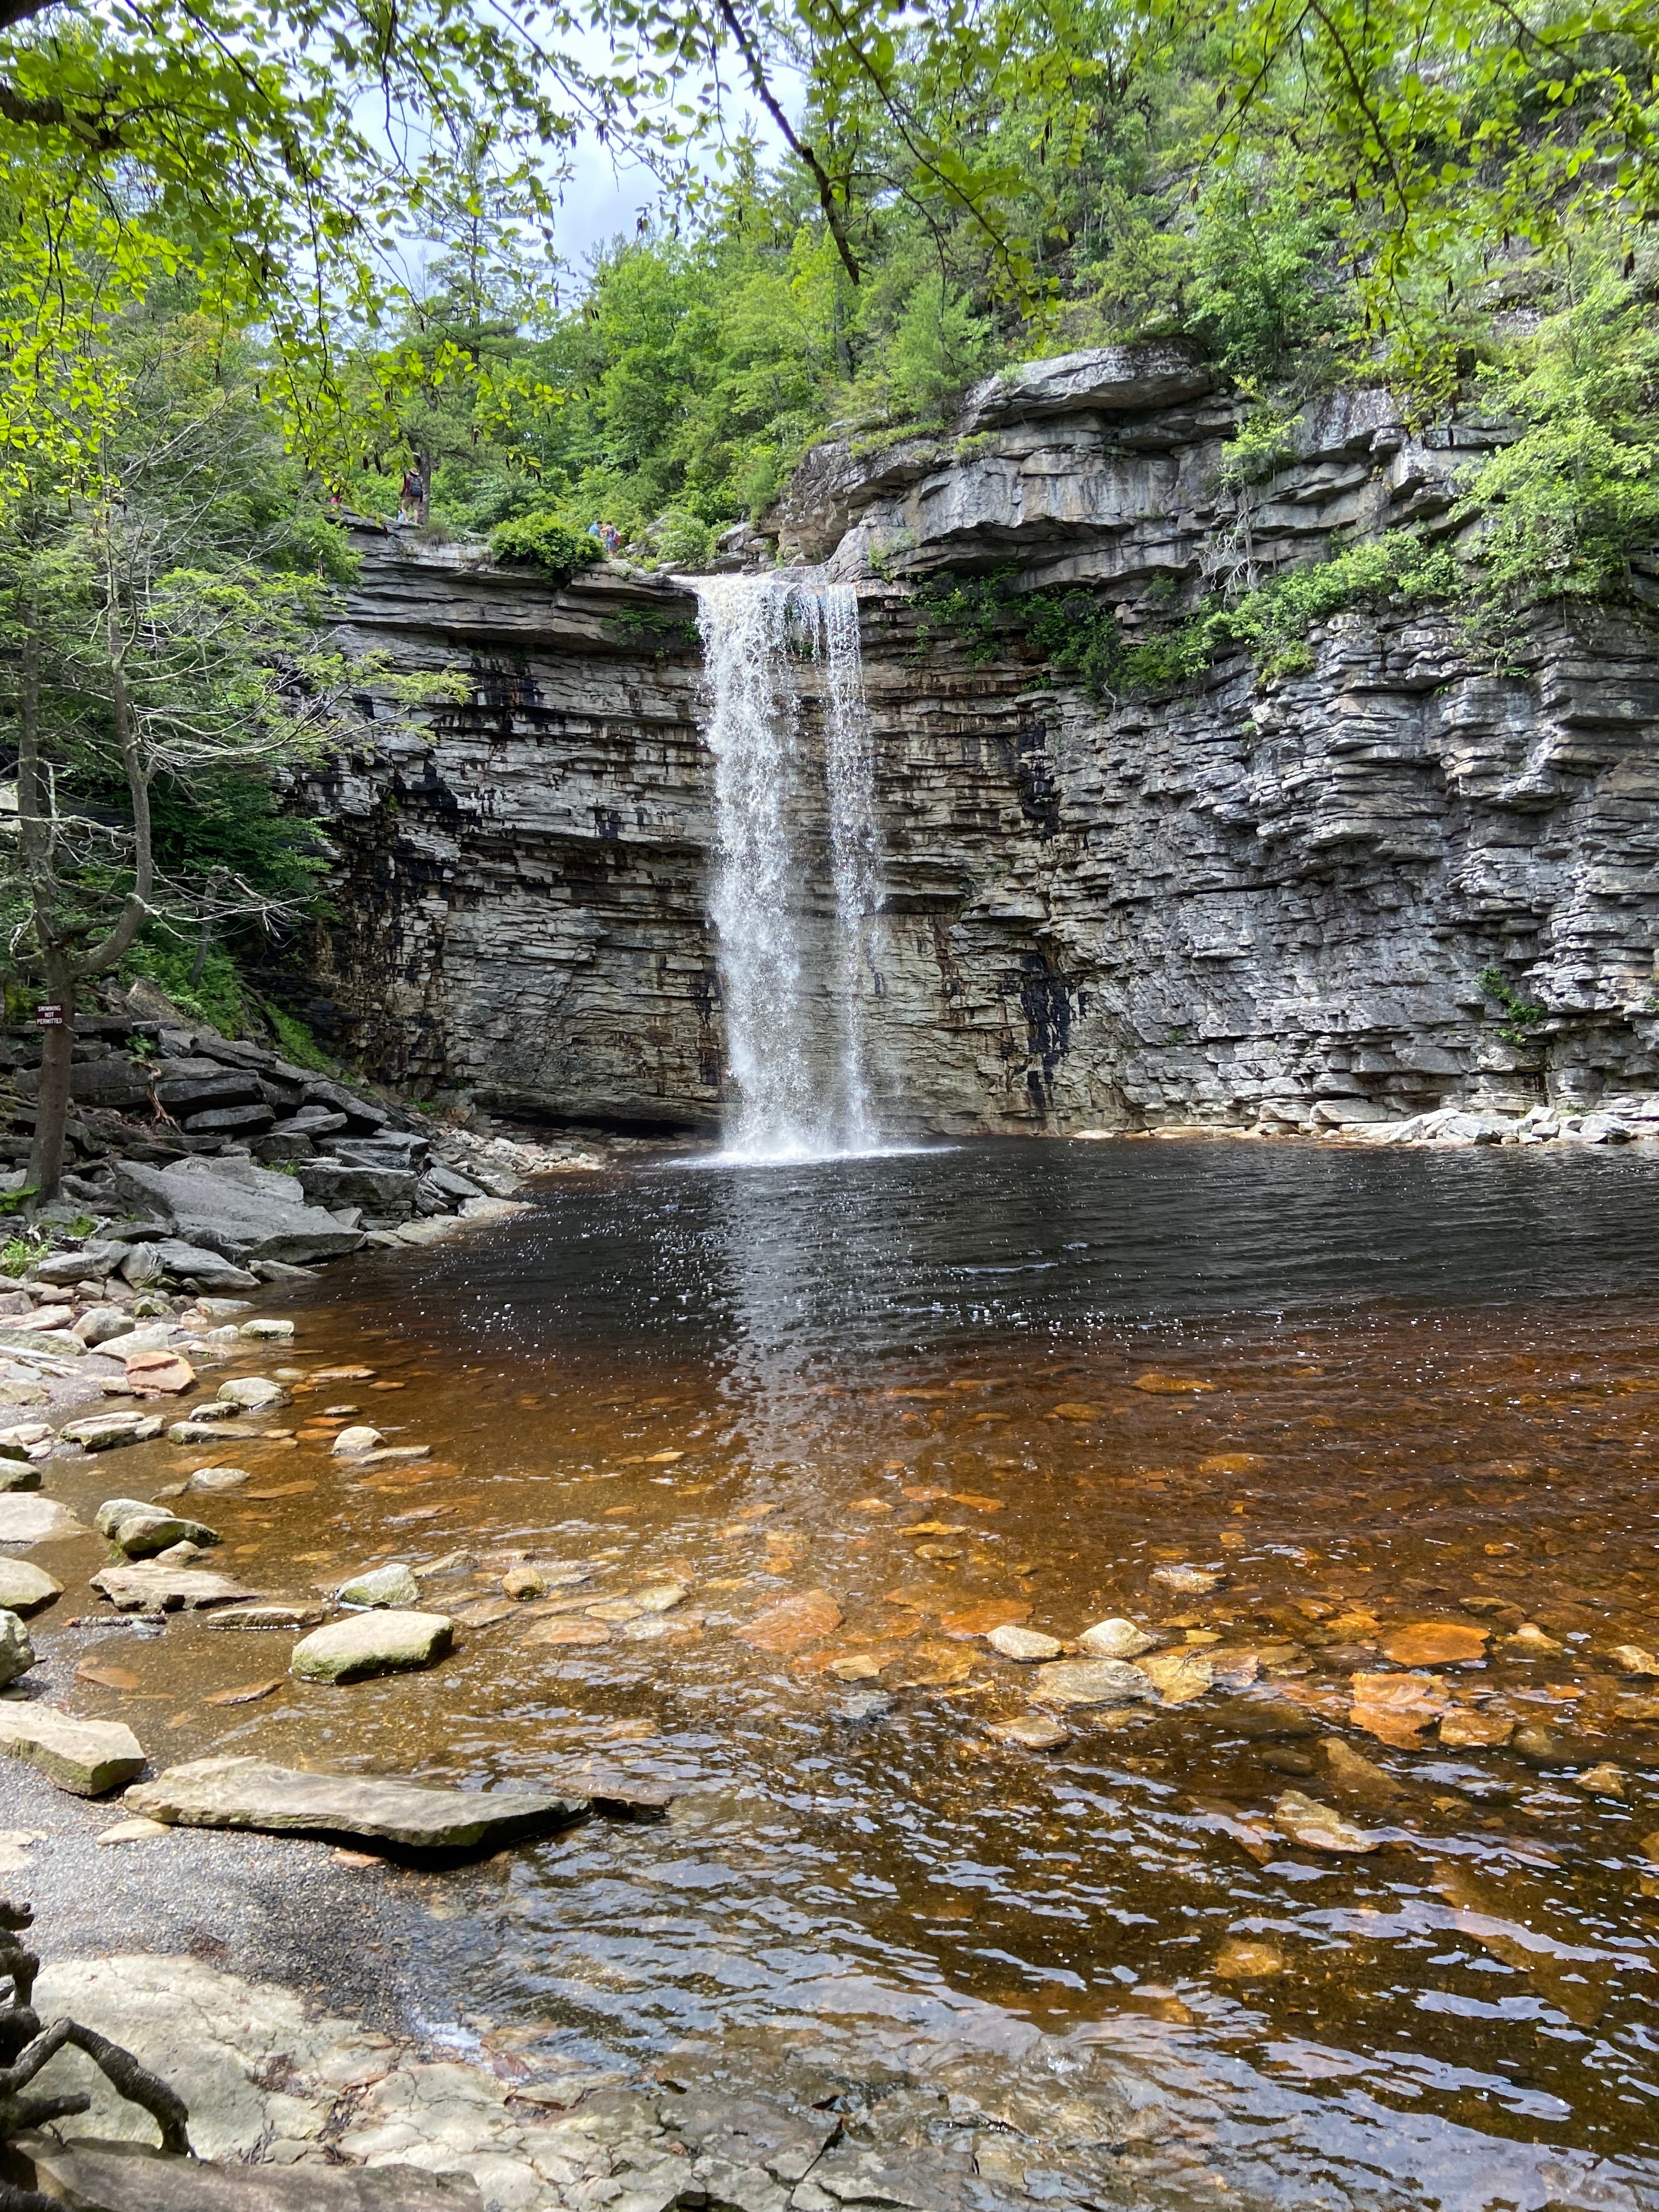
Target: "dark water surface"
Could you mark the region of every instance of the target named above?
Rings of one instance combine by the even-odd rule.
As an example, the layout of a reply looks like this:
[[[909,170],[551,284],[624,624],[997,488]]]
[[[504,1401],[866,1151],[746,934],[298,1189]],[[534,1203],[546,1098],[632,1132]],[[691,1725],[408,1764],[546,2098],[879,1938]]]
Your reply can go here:
[[[811,2039],[956,2039],[1091,2093],[1104,2078],[1159,2118],[1110,2167],[1110,2202],[1659,2206],[1654,1991],[1659,1893],[1659,1686],[1608,1655],[1658,1643],[1659,1170],[1644,1154],[1357,1153],[1293,1146],[989,1144],[803,1168],[652,1166],[559,1182],[529,1215],[466,1241],[331,1277],[326,1308],[296,1301],[296,1369],[364,1364],[371,1376],[296,1382],[289,1434],[237,1438],[254,1484],[204,1504],[229,1565],[273,1593],[326,1588],[373,1559],[466,1558],[425,1587],[460,1623],[458,1653],[431,1674],[213,1708],[204,1693],[283,1669],[287,1643],[175,1621],[158,1640],[111,1634],[138,1692],[85,1686],[84,1711],[128,1715],[173,1759],[227,1750],[482,1782],[531,1781],[577,1753],[674,1783],[684,1794],[664,1826],[591,1827],[453,1878],[384,1874],[428,1899],[433,1956],[474,2025],[653,2061],[687,2040],[774,2051]],[[1027,1710],[1034,1674],[985,1644],[989,1607],[1067,1639],[1103,1615],[1128,1615],[1229,1679],[1180,1706],[1073,1711],[1069,1745],[1031,1753],[991,1733]],[[356,1417],[434,1449],[434,1460],[363,1474],[329,1457],[328,1425]],[[1292,1842],[1273,1822],[1287,1790],[1335,1808],[1378,1848],[1335,1856]],[[509,1608],[498,1577],[516,1558],[590,1565],[593,1582]],[[1354,1678],[1414,1675],[1422,1725],[1356,1718]],[[122,1455],[121,1485],[147,1495],[203,1456],[158,1446]],[[769,1606],[822,1592],[793,1649],[743,1640]],[[1405,1630],[1462,1630],[1462,1656],[1413,1662]],[[52,1487],[85,1505],[111,1486],[92,1468]],[[1172,1566],[1219,1577],[1184,1593],[1152,1579]]]

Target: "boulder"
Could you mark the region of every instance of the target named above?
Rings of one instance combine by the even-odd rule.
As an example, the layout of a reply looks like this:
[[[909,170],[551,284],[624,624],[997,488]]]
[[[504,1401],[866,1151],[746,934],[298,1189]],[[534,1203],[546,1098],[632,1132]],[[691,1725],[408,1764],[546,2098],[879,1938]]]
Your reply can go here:
[[[133,1332],[135,1324],[131,1317],[118,1308],[106,1305],[90,1308],[82,1315],[73,1325],[72,1332],[89,1351]]]
[[[10,1425],[0,1431],[0,1487],[38,1486],[38,1473],[33,1485],[5,1480],[6,1462],[28,1462],[46,1456],[52,1447],[54,1433],[49,1424],[37,1420]]]
[[[206,1134],[252,1136],[268,1131],[276,1118],[270,1105],[262,1100],[257,1103],[213,1108],[188,1116],[182,1126],[191,1134]]]
[[[240,1159],[191,1158],[161,1170],[121,1161],[114,1170],[121,1195],[161,1215],[169,1230],[187,1242],[240,1263],[252,1258],[295,1262],[328,1258],[356,1249],[362,1240],[357,1231],[346,1229],[321,1209],[308,1206],[295,1180]]]
[[[282,1121],[273,1134],[278,1136],[306,1139],[308,1147],[314,1139],[336,1133],[346,1131],[347,1121],[343,1114],[323,1105],[307,1105]]]
[[[194,1057],[168,1060],[155,1082],[155,1097],[173,1118],[182,1121],[202,1112],[264,1103],[258,1077],[252,1071],[236,1070],[212,1059]]]
[[[433,2173],[401,2163],[368,2167],[229,2164],[174,2158],[137,2142],[77,2142],[65,2145],[44,2136],[27,2138],[27,2154],[34,2161],[36,2181],[51,2185],[55,2200],[100,2212],[483,2212],[483,2200],[475,2182],[463,2172]]]
[[[448,1617],[421,1611],[393,1608],[371,1610],[319,1629],[299,1642],[290,1657],[290,1670],[298,1680],[341,1684],[386,1673],[421,1668],[433,1663],[450,1650],[453,1628]]]
[[[343,1605],[368,1609],[419,1607],[421,1593],[419,1584],[408,1566],[398,1562],[361,1574],[340,1586],[337,1593],[337,1601]]]
[[[586,1797],[502,1790],[483,1793],[432,1787],[403,1780],[288,1769],[253,1757],[217,1757],[178,1765],[127,1794],[126,1808],[172,1825],[346,1835],[412,1848],[465,1850],[560,1828],[584,1817],[591,1808]]]
[[[40,1543],[88,1535],[92,1532],[70,1510],[52,1498],[11,1492],[0,1493],[0,1545],[33,1546]]]
[[[365,1132],[384,1128],[391,1118],[385,1109],[357,1097],[336,1082],[314,1076],[305,1078],[304,1096],[307,1107],[321,1106],[345,1116],[348,1123]]]
[[[353,1205],[377,1216],[399,1219],[408,1217],[416,1204],[416,1176],[402,1167],[359,1165],[328,1159],[299,1162],[295,1174],[310,1202],[329,1209]]]
[[[274,1317],[257,1317],[240,1325],[239,1333],[243,1338],[256,1340],[290,1340],[295,1334],[295,1324],[291,1319]]]
[[[232,1291],[259,1288],[258,1279],[217,1253],[174,1237],[163,1238],[149,1248],[164,1272],[181,1280],[189,1279],[208,1291]]]
[[[16,1614],[28,1614],[52,1602],[62,1592],[64,1585],[33,1563],[0,1555],[0,1606]]]
[[[13,1680],[34,1665],[35,1654],[23,1623],[15,1612],[0,1609],[0,1686]]]
[[[184,1542],[202,1549],[219,1541],[216,1533],[203,1524],[173,1514],[150,1503],[127,1499],[113,1499],[100,1506],[95,1517],[96,1527],[128,1558],[148,1558]]]
[[[1038,1668],[1030,1695],[1036,1700],[1067,1707],[1115,1705],[1138,1702],[1158,1704],[1158,1693],[1152,1680],[1139,1668],[1116,1659],[1094,1658],[1084,1660],[1061,1661]]]
[[[975,386],[968,395],[959,430],[969,434],[1012,422],[1091,411],[1133,412],[1200,398],[1212,387],[1213,374],[1179,342],[1158,340],[1089,349],[1024,364],[1000,372]]]
[[[194,1370],[180,1354],[164,1347],[123,1350],[127,1388],[134,1395],[175,1395],[192,1387],[196,1379]]]
[[[70,1095],[75,1104],[126,1113],[143,1109],[149,1103],[149,1073],[125,1054],[110,1053],[97,1058],[73,1060],[70,1074]],[[21,1072],[15,1079],[19,1097],[32,1101],[38,1097],[40,1077],[38,1068]]]
[[[281,1385],[265,1376],[246,1376],[232,1379],[221,1385],[217,1393],[219,1404],[248,1412],[262,1411],[282,1401],[284,1394]]]
[[[74,1251],[53,1253],[35,1263],[31,1272],[34,1280],[52,1285],[72,1285],[85,1280],[104,1281],[125,1256],[126,1245],[112,1242],[92,1242]]]
[[[81,1796],[98,1796],[133,1779],[143,1768],[145,1755],[136,1736],[124,1723],[81,1719],[40,1702],[18,1703],[0,1699],[0,1752],[37,1765],[56,1785]]]
[[[123,1612],[160,1612],[201,1609],[254,1599],[260,1595],[225,1573],[150,1563],[109,1566],[91,1577],[91,1587]]]
[[[350,1455],[371,1451],[384,1442],[381,1432],[366,1425],[350,1426],[338,1431],[330,1449],[334,1455]]]
[[[87,1452],[96,1452],[150,1441],[161,1434],[164,1425],[158,1416],[142,1413],[137,1408],[81,1417],[64,1425],[58,1433],[63,1439],[79,1443]]]

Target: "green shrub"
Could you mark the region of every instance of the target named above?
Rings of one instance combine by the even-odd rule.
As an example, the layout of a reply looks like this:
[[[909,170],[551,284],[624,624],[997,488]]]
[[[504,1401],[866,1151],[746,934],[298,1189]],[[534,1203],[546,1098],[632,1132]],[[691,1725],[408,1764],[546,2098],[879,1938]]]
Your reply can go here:
[[[1012,566],[978,578],[938,578],[919,586],[912,597],[921,615],[917,634],[925,647],[934,621],[963,641],[969,660],[988,663],[1022,648],[1101,698],[1164,690],[1198,677],[1230,650],[1247,649],[1262,680],[1304,672],[1313,665],[1306,635],[1315,623],[1359,604],[1390,601],[1409,605],[1455,599],[1467,591],[1467,578],[1455,556],[1399,531],[1291,569],[1231,602],[1213,600],[1185,618],[1132,642],[1124,637],[1113,607],[1084,590],[1018,592]]]
[[[1659,539],[1659,336],[1650,297],[1628,279],[1605,272],[1565,309],[1544,320],[1518,359],[1488,368],[1480,378],[1481,398],[1494,414],[1521,429],[1519,435],[1463,478],[1466,498],[1454,519],[1484,522],[1480,561],[1487,599],[1516,607],[1547,599],[1615,597],[1629,587],[1631,556]]]
[[[671,507],[660,517],[652,533],[659,562],[678,568],[698,568],[705,566],[713,559],[715,550],[716,532],[714,526],[684,507]]]
[[[1531,1032],[1548,1018],[1548,1009],[1542,1004],[1524,1000],[1511,987],[1501,969],[1493,965],[1482,971],[1478,979],[1480,989],[1501,1006],[1503,1018],[1498,1024],[1499,1036],[1513,1047],[1522,1048],[1532,1042]]]
[[[198,946],[192,942],[156,933],[140,938],[122,963],[120,973],[129,980],[140,975],[156,983],[186,1015],[207,1023],[231,1039],[244,1036],[251,1024],[251,1011],[242,980],[232,957],[218,945],[209,947],[199,980],[191,981]]]
[[[497,562],[532,566],[566,579],[582,568],[594,564],[604,557],[599,542],[559,519],[554,513],[542,511],[498,523],[489,534],[490,550]]]
[[[338,1073],[337,1066],[319,1048],[312,1032],[305,1024],[267,1000],[263,1008],[284,1058],[293,1065],[319,1073]]]

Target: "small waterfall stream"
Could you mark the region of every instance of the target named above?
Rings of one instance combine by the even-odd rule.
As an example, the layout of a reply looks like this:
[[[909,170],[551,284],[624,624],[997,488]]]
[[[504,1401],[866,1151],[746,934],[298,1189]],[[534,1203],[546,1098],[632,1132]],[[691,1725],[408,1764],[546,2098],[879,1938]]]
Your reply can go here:
[[[853,587],[784,576],[706,578],[696,584],[705,665],[705,732],[714,762],[716,870],[711,900],[726,1017],[728,1065],[738,1094],[726,1149],[745,1158],[787,1158],[869,1150],[875,1142],[863,1019],[866,957],[879,890],[881,854],[870,725],[864,693],[856,594]],[[832,898],[829,914],[813,902],[814,826],[821,821]],[[805,741],[802,703],[810,692],[817,700],[823,745],[821,769]]]

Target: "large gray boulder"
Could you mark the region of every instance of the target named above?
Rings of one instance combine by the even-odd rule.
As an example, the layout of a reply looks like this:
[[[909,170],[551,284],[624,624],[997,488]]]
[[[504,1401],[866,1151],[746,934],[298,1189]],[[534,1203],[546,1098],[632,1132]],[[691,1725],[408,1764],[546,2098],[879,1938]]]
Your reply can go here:
[[[586,1797],[502,1790],[483,1793],[427,1786],[398,1779],[293,1770],[252,1757],[217,1757],[185,1763],[128,1793],[125,1808],[169,1824],[283,1832],[339,1833],[424,1849],[467,1849],[567,1826],[589,1813]]]
[[[354,1205],[374,1215],[404,1218],[412,1212],[416,1201],[416,1176],[403,1166],[364,1164],[349,1160],[319,1159],[300,1163],[295,1176],[312,1204],[331,1209]]]
[[[1213,375],[1187,348],[1175,342],[1156,341],[1089,349],[1024,364],[997,373],[975,387],[967,397],[961,428],[970,434],[1015,422],[1093,411],[1129,413],[1200,398],[1212,388]]]
[[[159,1214],[173,1233],[185,1243],[240,1263],[255,1259],[300,1264],[356,1250],[363,1241],[360,1231],[346,1229],[328,1212],[309,1205],[296,1179],[240,1159],[191,1158],[160,1170],[130,1162],[118,1163],[115,1180],[123,1197]]]

